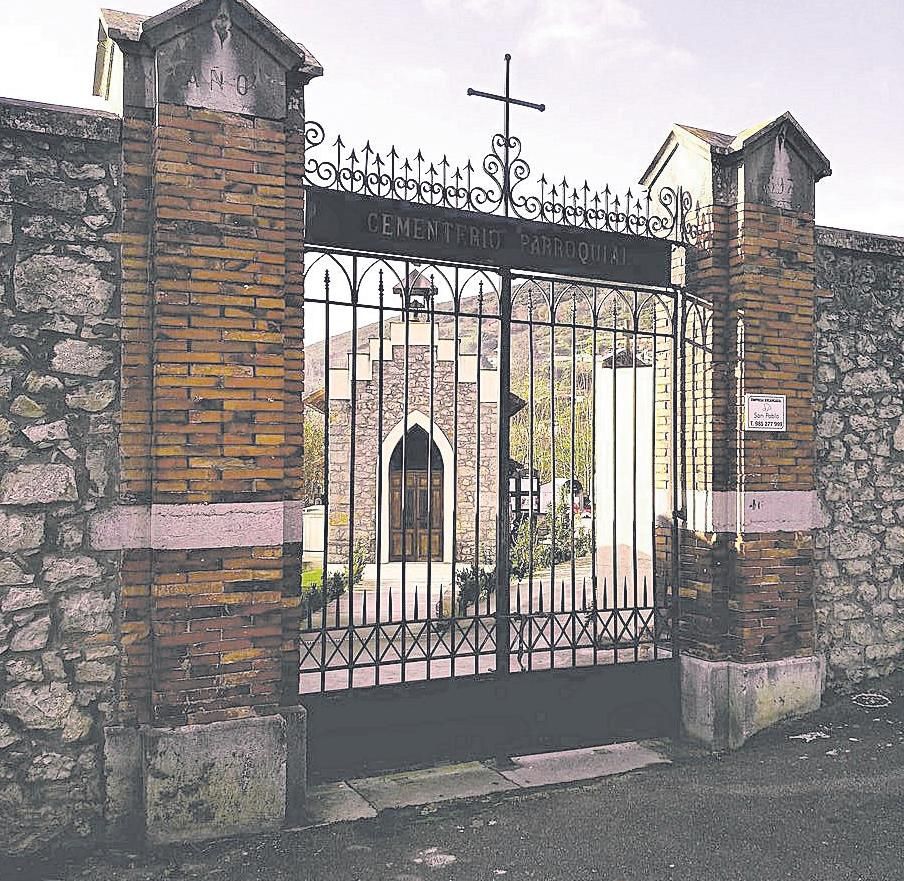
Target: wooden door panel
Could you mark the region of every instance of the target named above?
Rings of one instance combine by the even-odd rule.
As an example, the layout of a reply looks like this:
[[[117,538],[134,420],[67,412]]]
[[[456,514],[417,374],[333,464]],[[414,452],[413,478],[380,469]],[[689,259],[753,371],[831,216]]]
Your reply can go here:
[[[390,478],[390,560],[401,560],[403,556],[410,561],[442,560],[443,540],[443,476],[441,471],[428,475],[427,471],[418,470],[405,473],[405,485],[403,494],[401,472],[392,472]]]

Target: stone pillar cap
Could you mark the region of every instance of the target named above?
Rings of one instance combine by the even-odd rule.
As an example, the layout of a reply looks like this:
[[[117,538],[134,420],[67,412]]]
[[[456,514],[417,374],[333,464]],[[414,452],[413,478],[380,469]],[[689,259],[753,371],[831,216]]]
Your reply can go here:
[[[746,153],[779,130],[793,142],[799,154],[812,171],[815,182],[831,174],[831,167],[828,159],[789,111],[777,117],[749,128],[736,135],[731,135],[687,125],[675,124],[654,158],[641,177],[639,182],[645,187],[653,186],[677,148],[682,146],[698,153],[707,153],[715,164],[729,164],[741,160]]]
[[[257,27],[266,39],[266,49],[280,60],[287,70],[296,69],[310,79],[324,74],[322,65],[305,46],[290,39],[246,0],[186,0],[180,4],[154,16],[148,16],[104,8],[100,10],[101,39],[107,37],[120,44],[144,44],[152,48],[190,30],[203,20],[213,18],[222,4],[226,4],[245,26]]]
[[[189,0],[156,16],[148,17],[110,9],[101,10],[93,94],[103,97],[119,111],[125,106],[152,108],[161,103],[235,113],[275,120],[286,118],[291,89],[323,74],[321,63],[302,45],[291,40],[245,0]]]

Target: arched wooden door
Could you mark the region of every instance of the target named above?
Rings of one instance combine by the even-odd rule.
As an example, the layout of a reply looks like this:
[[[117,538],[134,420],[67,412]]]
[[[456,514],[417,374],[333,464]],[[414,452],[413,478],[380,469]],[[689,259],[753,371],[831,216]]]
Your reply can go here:
[[[414,425],[398,443],[391,456],[389,466],[389,560],[426,561],[443,561],[444,502],[443,493],[443,460],[435,442],[431,443],[428,433],[420,425]]]

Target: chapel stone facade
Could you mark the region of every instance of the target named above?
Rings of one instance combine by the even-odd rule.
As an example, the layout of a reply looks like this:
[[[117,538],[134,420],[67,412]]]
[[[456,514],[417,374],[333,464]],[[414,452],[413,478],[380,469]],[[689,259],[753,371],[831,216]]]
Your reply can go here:
[[[384,332],[372,331],[354,355],[349,353],[346,367],[330,369],[328,414],[329,484],[327,492],[328,552],[331,565],[348,562],[350,542],[363,550],[366,563],[408,561],[460,562],[466,565],[490,563],[494,559],[497,504],[499,385],[496,357],[479,353],[464,339],[454,340],[444,325],[396,318],[385,323]],[[420,445],[434,445],[429,465],[419,453]],[[399,527],[405,532],[406,551],[401,553]],[[434,485],[425,509],[427,480]],[[405,499],[400,497],[404,463]],[[433,546],[428,556],[426,542]]]

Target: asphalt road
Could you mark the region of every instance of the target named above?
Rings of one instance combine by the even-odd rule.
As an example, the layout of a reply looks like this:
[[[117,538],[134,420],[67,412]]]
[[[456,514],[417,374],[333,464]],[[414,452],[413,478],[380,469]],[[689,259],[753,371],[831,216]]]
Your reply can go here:
[[[904,675],[869,685],[893,699],[887,708],[862,708],[847,695],[832,695],[819,713],[758,736],[739,752],[719,757],[677,747],[673,763],[591,783],[384,813],[375,819],[277,835],[161,851],[149,856],[99,855],[84,863],[46,868],[38,877],[68,881],[166,881],[354,881],[517,881],[779,881],[896,881],[904,878]]]

